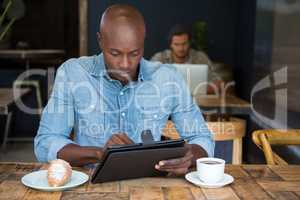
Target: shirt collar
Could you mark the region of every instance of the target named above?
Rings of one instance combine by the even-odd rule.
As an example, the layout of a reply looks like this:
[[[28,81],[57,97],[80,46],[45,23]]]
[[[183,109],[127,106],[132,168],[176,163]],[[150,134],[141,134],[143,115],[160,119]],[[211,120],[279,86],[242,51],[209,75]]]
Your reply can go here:
[[[93,66],[91,66],[88,70],[91,75],[98,76],[98,77],[101,76],[108,78],[110,80],[112,80],[110,76],[108,75],[105,64],[102,52],[101,54],[97,55],[94,56],[94,59]],[[143,81],[144,81],[146,71],[146,63],[144,58],[142,58],[139,64],[139,71],[138,78],[138,82]]]

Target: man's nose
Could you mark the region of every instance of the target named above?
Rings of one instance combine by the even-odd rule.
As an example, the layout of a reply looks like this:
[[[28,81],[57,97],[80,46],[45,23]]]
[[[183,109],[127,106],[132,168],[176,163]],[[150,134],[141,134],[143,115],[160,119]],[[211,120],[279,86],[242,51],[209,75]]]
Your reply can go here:
[[[128,69],[130,65],[130,60],[129,62],[128,56],[123,56],[122,60],[120,64],[120,67],[123,69]]]
[[[184,45],[180,45],[179,49],[180,51],[184,51],[185,47],[184,49]]]

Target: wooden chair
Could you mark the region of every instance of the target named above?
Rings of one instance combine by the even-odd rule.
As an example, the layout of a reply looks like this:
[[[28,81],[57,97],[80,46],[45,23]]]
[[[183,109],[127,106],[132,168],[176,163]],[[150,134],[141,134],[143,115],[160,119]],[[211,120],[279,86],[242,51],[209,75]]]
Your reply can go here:
[[[264,152],[265,158],[268,165],[289,165],[286,161],[273,151],[271,145],[300,145],[300,130],[292,129],[286,130],[272,129],[268,129],[266,130],[258,130],[253,132],[252,137],[253,142]]]
[[[36,92],[36,96],[38,111],[37,109],[39,117],[41,117],[43,107],[42,102],[41,90],[39,82],[35,80],[26,80],[18,81],[20,80],[15,80],[13,84],[13,88],[16,89],[16,88],[29,87],[29,88],[32,87]]]
[[[162,135],[166,137],[168,139],[179,139],[180,137],[180,136],[175,127],[172,121],[170,120],[168,120],[162,132],[164,133]]]
[[[11,123],[14,108],[16,104],[16,103],[20,101],[22,97],[30,92],[30,89],[20,89],[14,93],[14,92],[13,88],[0,88],[0,115],[5,115],[6,117],[5,127],[2,140],[1,148],[4,153],[6,150],[6,143],[10,141],[23,140],[28,138],[13,137],[15,138],[9,138]]]
[[[246,128],[246,124],[245,120],[240,119],[231,117],[229,121],[225,121],[207,122],[207,125],[213,134],[215,142],[216,141],[224,141],[233,140],[232,162],[232,164],[242,164],[242,139],[245,135]],[[163,135],[168,138],[172,139],[176,139],[180,138],[180,136],[176,130],[172,121],[169,120],[163,130]]]

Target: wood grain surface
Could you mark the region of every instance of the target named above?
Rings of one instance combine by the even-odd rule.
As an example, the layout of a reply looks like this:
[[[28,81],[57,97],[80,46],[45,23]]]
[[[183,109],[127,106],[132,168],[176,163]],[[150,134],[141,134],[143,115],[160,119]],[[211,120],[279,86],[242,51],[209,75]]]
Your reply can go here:
[[[33,171],[47,168],[47,166],[39,163],[0,163],[0,199],[41,199],[45,200],[76,199],[98,199],[107,200],[120,199],[125,200],[129,199],[134,200],[171,200],[173,199],[178,200],[225,199],[231,200],[240,199],[300,199],[300,166],[293,165],[285,166],[249,165],[226,165],[226,172],[232,175],[235,179],[234,183],[225,187],[216,189],[206,189],[195,186],[186,181],[183,177],[173,178],[144,178],[111,182],[99,184],[92,184],[89,182],[79,187],[69,190],[61,192],[43,192],[36,190],[30,189],[22,185],[21,180],[22,176]],[[90,175],[93,171],[80,168],[75,168]]]

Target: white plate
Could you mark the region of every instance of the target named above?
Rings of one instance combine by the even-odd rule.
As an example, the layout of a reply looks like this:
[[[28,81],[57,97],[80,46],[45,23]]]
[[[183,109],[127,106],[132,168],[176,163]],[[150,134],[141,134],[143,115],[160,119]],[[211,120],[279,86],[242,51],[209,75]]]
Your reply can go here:
[[[210,184],[202,182],[199,178],[198,178],[196,170],[185,175],[186,180],[187,180],[192,183],[198,186],[205,188],[217,188],[222,187],[231,183],[235,180],[234,179],[231,175],[225,173],[223,179],[220,181],[216,183]]]
[[[72,170],[72,175],[70,181],[66,184],[64,186],[54,187],[48,185],[47,176],[47,170],[40,170],[28,174],[22,177],[21,181],[24,185],[34,189],[45,191],[60,191],[76,187],[83,184],[87,181],[89,180],[89,176],[85,173],[74,170]]]

